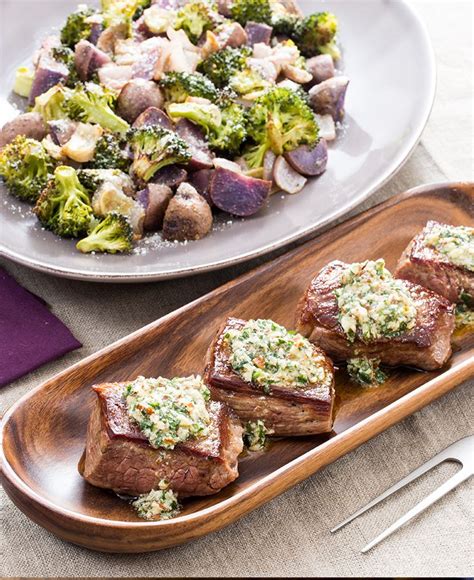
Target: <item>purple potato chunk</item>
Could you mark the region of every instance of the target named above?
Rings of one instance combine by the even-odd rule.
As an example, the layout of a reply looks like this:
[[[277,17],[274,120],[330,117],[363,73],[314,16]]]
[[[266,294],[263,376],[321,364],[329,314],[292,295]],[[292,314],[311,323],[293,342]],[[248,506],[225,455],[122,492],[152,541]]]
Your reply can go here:
[[[117,103],[117,111],[119,115],[131,124],[135,122],[140,115],[150,108],[155,109],[159,111],[164,101],[162,93],[159,87],[154,82],[138,78],[128,81],[120,92]],[[154,115],[158,117],[156,112],[148,113],[150,119]]]
[[[213,167],[213,155],[209,148],[205,135],[201,128],[186,119],[180,119],[175,127],[177,133],[188,145],[192,156],[189,162],[189,166],[191,170],[209,169]]]
[[[313,177],[322,174],[326,169],[328,158],[328,153],[327,144],[324,139],[320,139],[317,144],[313,146],[303,145],[291,151],[285,153],[284,156],[286,160],[291,166],[291,167],[301,175]]]
[[[172,122],[165,112],[164,112],[158,108],[152,106],[144,110],[136,119],[133,124],[133,127],[137,127],[154,126],[158,125],[168,130],[174,130],[174,126]]]
[[[252,22],[250,21],[246,23],[245,30],[247,34],[247,45],[252,46],[259,43],[270,44],[271,36],[274,29],[270,26],[262,23]]]
[[[77,125],[75,122],[67,119],[60,119],[60,120],[48,121],[49,131],[52,139],[55,144],[62,147],[72,136],[76,129]]]
[[[102,32],[103,32],[104,28],[103,24],[99,22],[94,22],[91,26],[91,31],[89,35],[88,39],[92,44],[96,45]]]
[[[227,22],[224,26],[223,30],[217,36],[218,41],[220,45],[221,49],[229,47],[234,48],[238,48],[242,46],[247,44],[247,34],[243,27],[239,23],[235,22],[231,23]]]
[[[308,71],[313,77],[312,84],[318,84],[335,76],[335,70],[333,58],[329,55],[325,54],[321,54],[311,58],[306,61],[306,67]]]
[[[46,92],[51,88],[59,83],[66,81],[69,75],[69,71],[66,65],[56,61],[47,54],[43,54],[40,59],[36,68],[35,74],[28,102],[30,106],[34,105],[36,97]]]
[[[100,50],[90,42],[86,40],[80,40],[75,47],[75,58],[74,63],[79,77],[82,81],[86,81],[101,67],[111,62],[110,57],[104,52]]]
[[[34,112],[19,114],[18,116],[5,124],[0,131],[0,148],[11,142],[16,136],[21,135],[41,141],[46,136],[48,132],[47,126],[42,118],[41,114]]]
[[[138,192],[136,198],[143,206],[145,209],[145,216],[143,226],[146,231],[156,231],[161,229],[163,225],[164,216],[170,201],[173,196],[173,192],[171,188],[165,185],[149,183],[146,188]]]
[[[258,212],[264,205],[270,193],[272,185],[271,181],[263,180],[250,177],[222,168],[217,168],[212,179],[209,192],[213,204],[220,209],[234,215],[242,217],[250,216]]]
[[[175,196],[170,201],[165,214],[163,225],[163,235],[164,239],[181,241],[201,239],[209,233],[212,227],[212,212],[209,205],[188,182],[180,185]]]
[[[212,206],[212,201],[209,194],[209,190],[212,177],[214,173],[214,169],[202,169],[191,174],[189,180],[191,184],[204,199]]]
[[[344,109],[345,95],[349,81],[348,77],[338,76],[326,80],[314,86],[309,92],[310,103],[315,112],[322,115],[326,114],[330,114],[336,122],[342,120],[344,113]]]
[[[151,182],[157,184],[161,185],[165,185],[173,189],[179,187],[182,183],[186,181],[188,177],[188,172],[184,168],[174,165],[170,165],[161,169],[152,177]]]

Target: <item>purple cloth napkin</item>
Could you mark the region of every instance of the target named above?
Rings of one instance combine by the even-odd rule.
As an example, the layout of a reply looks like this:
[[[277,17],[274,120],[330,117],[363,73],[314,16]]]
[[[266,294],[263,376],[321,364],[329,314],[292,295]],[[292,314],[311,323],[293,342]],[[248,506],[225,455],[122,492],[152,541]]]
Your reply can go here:
[[[82,346],[65,326],[50,311],[45,302],[21,286],[4,270],[0,267],[0,386],[5,385],[48,362]]]

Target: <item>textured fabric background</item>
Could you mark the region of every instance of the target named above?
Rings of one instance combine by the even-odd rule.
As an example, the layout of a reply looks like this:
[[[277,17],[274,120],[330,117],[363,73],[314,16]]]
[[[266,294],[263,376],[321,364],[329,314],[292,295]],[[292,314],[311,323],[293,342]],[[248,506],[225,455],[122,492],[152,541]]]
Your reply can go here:
[[[361,547],[458,469],[446,463],[332,537],[329,529],[401,477],[453,441],[472,433],[473,402],[471,381],[376,438],[273,501],[225,529],[189,545],[153,554],[122,556],[94,553],[63,542],[28,520],[2,492],[1,498],[0,576],[220,576],[371,576],[474,576],[473,484],[466,482],[415,521],[365,556],[359,552]],[[54,311],[84,344],[83,348],[2,389],[0,393],[1,413],[34,386],[71,364],[261,263],[262,260],[190,279],[162,283],[125,286],[96,285],[52,278],[6,262],[1,262],[20,282],[51,304]],[[473,179],[472,4],[470,0],[437,2],[416,0],[415,4],[428,26],[437,55],[438,69],[438,94],[431,118],[421,142],[404,168],[358,211],[388,198],[393,194],[422,183]]]

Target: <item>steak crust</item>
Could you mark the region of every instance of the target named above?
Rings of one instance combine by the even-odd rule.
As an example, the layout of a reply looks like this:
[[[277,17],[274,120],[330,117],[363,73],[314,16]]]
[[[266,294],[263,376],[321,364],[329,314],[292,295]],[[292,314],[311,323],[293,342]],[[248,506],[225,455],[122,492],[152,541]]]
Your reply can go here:
[[[170,488],[182,497],[215,494],[238,477],[238,456],[243,448],[241,424],[235,414],[222,403],[213,401],[208,404],[211,418],[210,434],[205,438],[191,439],[179,444],[173,449],[153,448],[137,425],[129,419],[123,394],[124,383],[107,383],[93,387],[98,397],[89,422],[85,453],[79,465],[80,474],[94,486],[133,496],[143,494],[157,488],[162,478],[170,482]]]
[[[436,226],[446,225],[433,221],[429,221],[423,230],[413,238],[398,261],[395,276],[423,286],[443,296],[453,303],[458,302],[462,291],[474,298],[474,273],[465,268],[453,264],[441,253],[424,245],[424,240]]]
[[[331,356],[336,361],[346,360],[351,357],[365,355],[371,358],[379,358],[383,364],[391,366],[406,365],[426,370],[432,370],[442,367],[452,354],[450,340],[454,327],[454,308],[449,301],[428,289],[408,281],[403,282],[415,303],[417,314],[415,328],[395,338],[383,338],[367,343],[357,340],[349,342],[338,319],[338,305],[334,291],[341,286],[340,282],[341,274],[350,265],[339,261],[334,261],[323,268],[313,279],[297,307],[295,324],[297,331],[307,337]]]
[[[267,429],[275,435],[288,436],[312,435],[331,431],[333,422],[334,388],[334,369],[331,361],[325,356],[325,364],[333,379],[330,385],[313,384],[302,388],[289,388],[283,385],[272,385],[270,394],[265,394],[259,386],[245,380],[233,370],[229,362],[230,352],[224,341],[224,336],[229,330],[242,328],[247,321],[229,317],[219,330],[207,353],[205,378],[214,399],[227,403],[243,421],[263,420]]]

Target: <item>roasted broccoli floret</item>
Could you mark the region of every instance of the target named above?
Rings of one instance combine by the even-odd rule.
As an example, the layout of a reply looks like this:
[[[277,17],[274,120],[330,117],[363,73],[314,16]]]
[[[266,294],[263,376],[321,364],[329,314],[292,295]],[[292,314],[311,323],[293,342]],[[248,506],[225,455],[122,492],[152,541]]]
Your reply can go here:
[[[130,252],[132,248],[133,233],[131,225],[129,221],[124,215],[115,212],[111,212],[90,231],[89,235],[79,241],[76,245],[77,249],[84,253],[97,252],[115,253],[122,252]]]
[[[218,96],[218,91],[212,82],[202,74],[197,73],[175,72],[169,72],[164,75],[159,84],[164,90],[166,100],[173,103],[182,103],[190,96],[204,98],[214,101]]]
[[[137,20],[143,15],[144,11],[150,7],[152,3],[152,0],[141,0],[136,4],[138,4],[132,17],[132,20],[135,21]]]
[[[78,85],[68,96],[67,101],[68,111],[72,119],[88,123],[95,123],[110,131],[115,133],[124,134],[129,128],[129,124],[115,113],[113,109],[115,105],[116,100],[115,96],[111,92],[97,84],[88,82],[84,86]]]
[[[19,135],[11,142],[0,150],[0,174],[3,178],[10,192],[21,200],[35,202],[51,177],[54,166],[53,160],[38,141]]]
[[[240,151],[242,145],[247,136],[245,112],[243,108],[235,102],[222,109],[222,121],[220,127],[209,136],[209,143],[211,148],[215,150],[220,151],[228,155],[237,155]]]
[[[99,140],[96,145],[95,150],[94,157],[88,165],[91,169],[116,169],[127,172],[130,162],[124,152],[124,141],[117,135],[110,133],[105,133]]]
[[[235,48],[227,47],[211,55],[199,64],[199,70],[204,74],[219,88],[227,86],[231,78],[238,72],[244,69],[246,65],[247,59],[252,53],[251,49],[247,47],[239,48]]]
[[[191,156],[189,149],[185,141],[172,132],[157,126],[149,126],[145,127],[133,128],[127,133],[127,139],[133,153],[133,160],[131,168],[133,174],[143,181],[147,181],[160,169],[168,165],[175,164],[186,163],[190,160]]]
[[[67,66],[69,73],[67,78],[66,85],[68,87],[74,88],[80,81],[75,64],[75,56],[74,51],[67,46],[63,45],[62,46],[56,47],[52,49],[52,55],[55,60],[62,63]]]
[[[143,12],[143,10],[150,6],[150,0],[101,0],[101,4],[104,24],[107,27],[121,25],[125,25],[128,35],[131,35],[133,21],[140,17]]]
[[[334,46],[334,38],[337,32],[338,24],[336,16],[329,12],[320,12],[306,17],[300,20],[296,23],[294,31],[291,37],[295,42],[303,55],[309,57],[316,55],[322,52],[328,51],[328,46]]]
[[[249,68],[245,68],[245,69],[237,73],[231,78],[229,86],[237,93],[241,95],[246,95],[255,92],[263,90],[269,87],[271,83],[265,79],[257,72]]]
[[[261,23],[270,24],[272,19],[272,8],[269,0],[234,0],[231,6],[231,17],[243,26],[249,21]]]
[[[280,155],[286,151],[290,151],[303,144],[313,145],[318,139],[318,127],[313,112],[303,99],[295,92],[287,88],[277,87],[268,91],[256,100],[247,115],[247,128],[248,134],[255,144],[249,148],[245,156],[246,161],[251,169],[263,166],[263,159],[267,150],[271,149],[275,154]]]
[[[212,103],[188,102],[182,103],[173,103],[168,106],[168,113],[172,119],[186,118],[196,124],[200,125],[205,131],[207,135],[218,128],[221,124],[221,112],[218,106]]]
[[[91,197],[104,182],[113,183],[118,189],[122,189],[128,195],[132,195],[134,189],[131,177],[118,169],[104,169],[81,168],[77,172],[80,183],[84,187]]]
[[[178,12],[173,27],[176,29],[183,29],[192,43],[197,43],[203,33],[214,28],[220,23],[222,19],[218,13],[216,5],[209,0],[189,0]]]
[[[235,102],[235,94],[231,91],[222,91],[217,101],[219,107],[221,112],[221,123],[219,127],[209,135],[209,144],[212,150],[231,156],[235,156],[240,154],[241,148],[247,136],[246,121],[246,113],[244,107]]]
[[[56,234],[63,237],[79,237],[88,231],[93,217],[93,212],[88,194],[79,181],[75,169],[68,166],[58,166],[54,173],[54,178],[50,180],[37,201],[34,211],[42,225]]]
[[[61,43],[73,49],[77,43],[82,39],[87,39],[91,33],[92,24],[89,19],[95,12],[93,9],[85,7],[79,9],[68,16],[67,20],[60,33]]]
[[[56,85],[44,93],[36,97],[34,106],[32,110],[41,114],[45,122],[46,121],[62,119],[67,118],[69,114],[67,101],[71,91],[70,90],[59,85]]]
[[[272,28],[273,26],[273,34],[277,35],[286,36],[290,38],[294,36],[295,32],[295,28],[297,24],[302,18],[302,17],[292,14],[285,12],[274,12],[272,16],[271,23]]]
[[[206,133],[209,144],[212,149],[231,155],[238,153],[242,144],[246,137],[246,121],[244,109],[238,104],[225,97],[220,97],[218,100],[219,106],[212,103],[202,103],[190,102],[171,104],[168,108],[168,112],[172,118],[185,118],[202,127]]]

